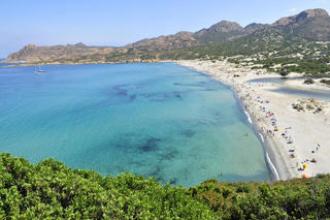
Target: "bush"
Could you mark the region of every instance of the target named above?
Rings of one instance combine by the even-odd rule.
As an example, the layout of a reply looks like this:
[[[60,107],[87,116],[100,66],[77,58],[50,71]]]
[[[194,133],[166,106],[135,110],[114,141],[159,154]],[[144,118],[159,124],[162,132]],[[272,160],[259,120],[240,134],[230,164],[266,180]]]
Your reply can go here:
[[[311,78],[309,78],[305,80],[304,83],[305,84],[309,85],[314,84],[314,80]]]
[[[322,79],[320,82],[327,85],[330,85],[330,80]]]
[[[129,174],[123,174],[117,177],[103,177],[95,172],[82,170],[75,170],[68,168],[61,163],[51,159],[33,165],[22,159],[13,157],[7,154],[0,154],[0,219],[7,219],[325,219],[330,217],[330,176],[324,175],[309,179],[278,182],[272,184],[264,183],[221,183],[215,180],[210,180],[190,189],[175,187],[167,185],[163,186],[151,179],[147,179]]]
[[[283,78],[285,78],[289,75],[290,71],[289,73],[288,69],[284,68],[285,69],[281,69],[279,73],[282,77]]]
[[[151,179],[146,179],[129,174],[124,174],[117,177],[103,177],[94,172],[69,169],[61,163],[54,160],[47,160],[33,166],[23,159],[15,158],[7,154],[0,154],[0,219],[15,219],[123,219],[215,219],[214,215],[206,205],[199,201],[193,199],[185,189],[177,187],[162,186],[158,183]]]

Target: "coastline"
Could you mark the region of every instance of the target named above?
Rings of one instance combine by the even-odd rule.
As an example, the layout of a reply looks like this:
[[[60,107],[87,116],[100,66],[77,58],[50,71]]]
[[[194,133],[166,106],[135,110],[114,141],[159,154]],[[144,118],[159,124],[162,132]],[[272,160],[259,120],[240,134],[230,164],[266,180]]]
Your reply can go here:
[[[275,157],[276,156],[272,151],[272,147],[275,147],[269,144],[271,142],[266,139],[265,141],[265,134],[263,134],[262,130],[261,132],[257,126],[256,120],[251,114],[242,101],[237,92],[234,88],[230,86],[230,88],[232,91],[237,102],[244,113],[250,126],[261,144],[263,148],[265,162],[268,169],[270,173],[271,181],[276,181],[284,179],[290,179],[290,176],[286,176],[282,177],[284,175],[280,175],[278,169],[279,165],[274,165]],[[282,173],[280,174],[285,173],[285,170],[284,170],[280,172]]]
[[[327,136],[330,132],[330,102],[327,104],[316,101],[311,104],[316,103],[322,105],[322,113],[317,113],[305,110],[302,112],[294,110],[292,105],[302,100],[307,103],[308,99],[292,94],[283,94],[272,91],[281,87],[275,83],[268,83],[256,81],[252,83],[250,82],[257,79],[278,78],[278,76],[259,69],[255,70],[249,68],[236,65],[225,61],[209,61],[187,60],[176,61],[168,60],[154,63],[162,63],[171,62],[194,70],[209,76],[225,85],[231,89],[238,103],[245,114],[247,119],[263,147],[265,160],[271,174],[272,180],[285,180],[304,177],[311,177],[321,174],[326,174],[330,173],[330,162],[327,157],[330,155],[330,140]],[[290,80],[287,82],[291,86],[304,90],[323,89],[330,89],[319,84],[309,85],[304,85],[302,80]],[[276,116],[267,117],[268,112]],[[272,123],[272,119],[276,120],[276,127]],[[75,64],[89,64],[87,63],[72,63]],[[120,64],[118,63],[106,63],[109,64]],[[292,140],[293,144],[287,143]]]
[[[4,62],[0,62],[0,64],[7,64],[8,66],[9,67],[29,66],[52,65],[75,65],[102,64],[125,64],[144,63],[161,63],[174,62],[171,60],[151,60],[133,61],[123,61],[105,62],[107,61],[101,62],[94,61],[86,62],[47,62],[43,63],[23,62],[5,62],[6,60],[2,61]]]
[[[231,89],[236,100],[246,117],[257,138],[258,138],[263,147],[264,157],[267,167],[270,173],[271,181],[288,180],[294,178],[288,171],[286,167],[281,166],[281,164],[277,158],[281,156],[278,152],[274,152],[275,146],[270,143],[274,143],[273,141],[269,140],[267,136],[259,128],[256,120],[248,109],[244,101],[240,96],[234,85],[227,81],[222,80],[217,78],[211,73],[207,71],[203,70],[189,64],[184,61],[175,61],[176,64],[180,65],[205,74],[205,75],[209,76],[225,85]],[[266,141],[265,139],[266,136]]]
[[[284,106],[290,114],[297,115],[296,119],[287,121],[298,127],[300,123],[296,121],[306,117],[306,113],[299,115],[290,109],[291,107],[290,103],[300,99],[302,97],[290,96],[287,100],[288,95],[272,93],[267,90],[271,87],[276,87],[276,85],[267,85],[262,83],[255,85],[248,85],[248,81],[260,77],[269,77],[271,74],[257,70],[252,70],[248,68],[239,68],[229,63],[221,61],[216,62],[206,61],[176,61],[177,64],[206,74],[226,85],[230,87],[244,111],[249,122],[263,146],[265,159],[273,180],[285,180],[304,177],[309,177],[330,172],[330,167],[327,168],[326,158],[316,153],[310,156],[311,147],[302,145],[307,135],[301,131],[290,134],[294,130],[285,123],[281,123],[282,121],[286,122],[285,112],[277,111]],[[329,113],[329,106],[325,106],[325,115],[315,115],[317,116],[308,115],[309,122],[317,125],[321,124],[326,129],[328,125]],[[300,149],[292,144],[287,144],[287,139],[283,140],[286,135],[295,140],[303,147]],[[322,140],[322,146],[330,142],[323,135]],[[322,161],[323,167],[317,167],[318,163],[312,163],[313,160]],[[265,116],[265,112],[273,114],[275,109],[275,116]],[[275,120],[276,125],[274,127],[274,121],[270,124],[271,120]],[[310,121],[317,117],[318,121]],[[285,102],[281,103],[283,99],[287,99]],[[327,153],[330,149],[323,150]],[[316,137],[320,135],[314,133]],[[263,111],[259,110],[263,107]]]
[[[267,138],[263,132],[263,131],[258,128],[256,118],[252,116],[251,117],[251,112],[248,110],[246,106],[242,100],[239,96],[236,90],[232,87],[230,87],[238,103],[244,112],[249,123],[255,134],[262,146],[263,147],[264,157],[267,167],[270,172],[271,181],[285,180],[293,178],[291,176],[291,175],[286,174],[286,169],[281,169],[280,165],[277,161],[276,158],[276,154],[275,154],[272,149],[276,146],[271,145],[272,142]],[[277,170],[281,170],[280,172]]]

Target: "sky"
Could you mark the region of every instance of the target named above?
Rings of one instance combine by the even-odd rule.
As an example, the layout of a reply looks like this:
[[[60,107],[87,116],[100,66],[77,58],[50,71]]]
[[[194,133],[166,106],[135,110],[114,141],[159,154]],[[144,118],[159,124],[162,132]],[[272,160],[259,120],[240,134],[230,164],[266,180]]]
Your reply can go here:
[[[82,42],[88,45],[97,45],[120,46],[140,39],[154,37],[161,35],[173,34],[179,31],[196,31],[209,26],[222,20],[229,20],[238,22],[244,26],[252,22],[265,23],[271,23],[281,17],[295,14],[306,9],[315,8],[323,8],[330,11],[330,0],[203,0],[0,0],[0,59],[30,43],[38,45],[50,45]]]

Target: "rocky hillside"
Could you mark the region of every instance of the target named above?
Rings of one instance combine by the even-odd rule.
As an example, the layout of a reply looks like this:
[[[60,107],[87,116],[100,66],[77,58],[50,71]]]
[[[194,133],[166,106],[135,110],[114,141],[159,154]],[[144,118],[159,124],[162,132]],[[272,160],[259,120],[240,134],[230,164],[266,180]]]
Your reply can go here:
[[[306,39],[320,41],[330,41],[330,17],[326,10],[320,9],[315,9],[313,10],[307,10],[302,12],[297,15],[289,17],[282,18],[275,22],[272,26],[278,29],[280,29],[291,35],[298,36]]]
[[[55,46],[46,47],[42,46],[28,45],[19,51],[8,56],[6,62],[15,62],[22,61],[30,63],[48,63],[87,62],[135,61],[139,60],[162,59],[169,58],[169,59],[192,58],[209,55],[225,55],[252,54],[264,52],[278,51],[287,53],[292,52],[296,52],[299,47],[303,46],[307,43],[320,41],[325,42],[330,41],[330,17],[326,10],[320,9],[313,9],[304,11],[296,15],[282,18],[271,24],[261,24],[253,23],[244,27],[235,22],[227,21],[222,21],[213,25],[209,28],[205,28],[194,33],[188,32],[180,32],[174,35],[162,36],[150,39],[145,39],[119,48],[109,47],[91,47],[80,43],[75,45]]]
[[[8,56],[6,62],[24,61],[29,63],[48,62],[56,62],[60,63],[67,62],[74,62],[78,60],[81,61],[93,59],[99,59],[100,61],[104,60],[107,55],[116,51],[120,51],[125,52],[125,49],[119,49],[108,47],[93,47],[87,46],[81,43],[77,43],[79,44],[69,45],[45,46],[38,46],[30,44],[24,47],[19,51]]]
[[[199,44],[197,40],[194,38],[193,33],[189,32],[180,32],[174,35],[162,36],[155,38],[149,39],[145,39],[126,46],[126,47],[144,51],[154,51],[171,50],[181,48],[193,47]]]
[[[243,28],[238,23],[229,21],[222,21],[216,24],[215,24],[208,28],[200,30],[194,34],[194,37],[200,41],[202,43],[207,43],[222,42],[231,39],[231,38],[236,36],[241,35]]]

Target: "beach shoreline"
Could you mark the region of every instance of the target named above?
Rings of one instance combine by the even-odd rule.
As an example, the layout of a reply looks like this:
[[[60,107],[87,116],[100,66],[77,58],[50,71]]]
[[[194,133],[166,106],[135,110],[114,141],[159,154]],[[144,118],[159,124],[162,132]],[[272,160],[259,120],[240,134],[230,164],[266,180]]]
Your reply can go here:
[[[278,86],[259,83],[256,85],[250,85],[247,81],[261,77],[265,77],[274,76],[259,70],[252,70],[248,68],[241,68],[237,67],[233,64],[222,61],[201,61],[194,60],[190,61],[176,61],[177,64],[208,75],[231,88],[238,102],[245,112],[247,119],[252,127],[263,146],[265,159],[266,163],[271,174],[272,180],[286,180],[296,178],[315,176],[321,174],[330,173],[330,166],[327,167],[326,158],[316,153],[310,155],[308,151],[312,151],[309,146],[302,146],[307,135],[303,131],[297,131],[300,125],[299,119],[308,118],[309,122],[317,125],[321,124],[326,130],[328,126],[329,112],[329,106],[325,106],[324,114],[308,115],[308,112],[303,114],[294,112],[291,108],[291,103],[300,99],[300,97],[294,96],[287,98],[285,94],[279,94],[267,91],[270,88],[275,88]],[[330,141],[323,135],[319,142],[322,143],[322,151],[326,152],[330,152],[330,148],[326,148]],[[291,115],[298,116],[292,120],[287,120]],[[287,121],[294,125],[294,129],[287,125]],[[287,117],[283,111],[284,109],[291,114]],[[316,150],[320,145],[317,140]],[[316,166],[322,163],[322,167]],[[299,147],[295,146],[298,141]],[[316,133],[313,133],[317,136],[321,136]],[[314,160],[318,162],[310,162]]]
[[[94,65],[101,64],[131,64],[146,63],[144,64],[151,63],[171,63],[175,61],[169,60],[149,60],[135,61],[131,61],[127,60],[129,61],[98,61],[78,62],[43,62],[39,63],[27,62],[6,62],[4,61],[0,62],[0,64],[6,64],[6,68],[24,67],[37,66],[57,65],[87,65],[96,64]]]
[[[255,117],[252,116],[243,100],[241,98],[238,92],[233,85],[228,82],[220,80],[216,78],[209,72],[202,71],[195,67],[179,61],[176,61],[177,64],[191,69],[202,73],[215,79],[231,89],[233,93],[234,97],[245,115],[250,125],[256,136],[259,140],[263,147],[264,157],[267,167],[270,173],[271,181],[286,180],[291,179],[294,177],[288,173],[286,169],[281,167],[279,163],[275,163],[277,155],[273,152],[274,150],[274,146],[270,144],[274,142],[264,138],[265,134],[258,128]]]

